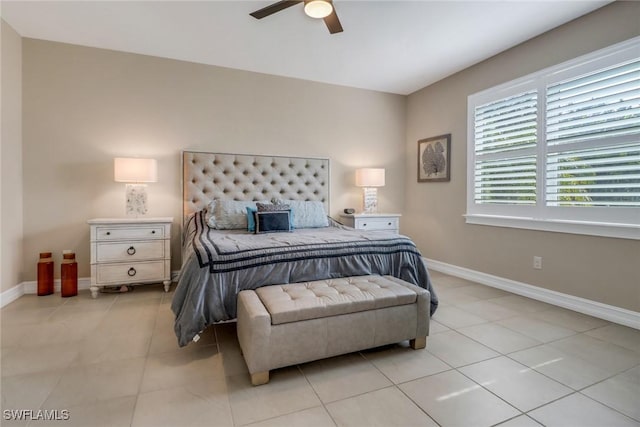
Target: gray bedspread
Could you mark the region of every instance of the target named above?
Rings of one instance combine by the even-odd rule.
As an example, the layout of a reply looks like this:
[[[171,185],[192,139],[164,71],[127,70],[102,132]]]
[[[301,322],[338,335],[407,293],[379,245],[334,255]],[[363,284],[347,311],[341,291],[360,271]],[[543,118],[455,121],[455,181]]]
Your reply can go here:
[[[172,309],[176,317],[175,330],[180,346],[185,346],[200,332],[212,323],[236,318],[236,297],[240,290],[257,288],[264,285],[293,283],[340,277],[376,274],[393,276],[427,289],[431,292],[431,315],[435,312],[438,302],[422,257],[415,245],[409,238],[390,232],[367,232],[337,225],[324,228],[301,229],[288,233],[253,234],[242,230],[214,230],[206,225],[204,212],[197,212],[190,217],[185,227],[183,245],[183,263],[178,283],[172,303]]]

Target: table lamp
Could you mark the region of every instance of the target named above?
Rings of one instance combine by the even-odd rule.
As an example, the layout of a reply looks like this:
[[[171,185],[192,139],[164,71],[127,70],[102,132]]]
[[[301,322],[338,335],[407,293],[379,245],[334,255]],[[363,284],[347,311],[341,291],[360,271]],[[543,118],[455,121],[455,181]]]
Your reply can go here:
[[[153,182],[157,182],[157,161],[154,159],[132,158],[114,158],[114,180],[117,182],[122,182],[126,183],[126,215],[133,216],[143,215],[147,213],[147,187],[146,183]]]
[[[377,213],[377,187],[381,187],[385,185],[385,169],[381,168],[362,168],[356,170],[356,186],[363,187],[363,204],[364,206],[363,213]]]

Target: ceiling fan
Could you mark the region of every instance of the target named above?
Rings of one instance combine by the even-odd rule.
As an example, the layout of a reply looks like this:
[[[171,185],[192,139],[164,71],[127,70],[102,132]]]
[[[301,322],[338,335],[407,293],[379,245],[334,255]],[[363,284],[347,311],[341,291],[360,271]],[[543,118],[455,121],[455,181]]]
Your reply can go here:
[[[330,33],[335,34],[343,31],[342,27],[332,3],[332,0],[294,0],[292,1],[287,0],[283,1],[279,1],[249,14],[257,19],[261,19],[285,9],[300,3],[304,3],[304,10],[307,15],[313,18],[323,19]]]

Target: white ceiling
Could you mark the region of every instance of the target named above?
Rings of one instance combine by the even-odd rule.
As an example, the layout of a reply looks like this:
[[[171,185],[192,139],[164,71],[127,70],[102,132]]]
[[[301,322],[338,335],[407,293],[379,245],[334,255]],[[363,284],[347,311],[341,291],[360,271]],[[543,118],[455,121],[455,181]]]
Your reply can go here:
[[[150,55],[400,94],[408,94],[535,36],[607,4],[610,0],[516,1],[391,1],[333,0],[344,29],[343,33],[330,35],[322,21],[305,16],[300,4],[259,21],[248,15],[272,1],[50,1],[1,1],[1,15],[21,36]]]

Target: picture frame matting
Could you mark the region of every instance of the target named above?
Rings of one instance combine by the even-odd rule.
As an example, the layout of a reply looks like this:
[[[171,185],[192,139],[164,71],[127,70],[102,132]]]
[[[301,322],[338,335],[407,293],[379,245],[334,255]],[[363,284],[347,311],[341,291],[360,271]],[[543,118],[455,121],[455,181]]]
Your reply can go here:
[[[418,182],[446,182],[450,181],[451,142],[451,133],[418,140],[417,179]]]

